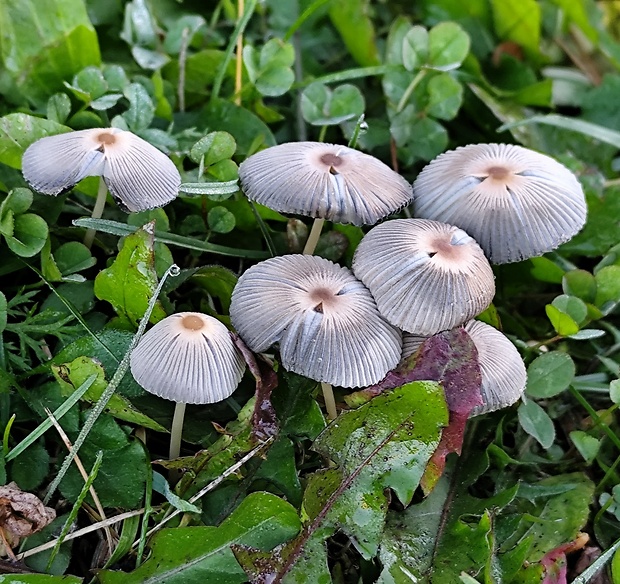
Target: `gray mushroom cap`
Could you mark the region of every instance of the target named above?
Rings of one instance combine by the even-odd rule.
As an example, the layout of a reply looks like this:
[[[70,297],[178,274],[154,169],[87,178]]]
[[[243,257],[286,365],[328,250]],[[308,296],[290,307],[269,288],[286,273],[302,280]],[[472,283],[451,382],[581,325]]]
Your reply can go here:
[[[263,352],[278,342],[283,368],[313,379],[344,387],[364,387],[378,382],[399,362],[401,348],[401,333],[386,322],[379,313],[370,293],[353,275],[349,270],[320,257],[294,254],[268,259],[252,267],[242,275],[233,291],[230,312],[232,323],[247,345],[255,352]]]
[[[465,325],[465,331],[469,334],[477,349],[481,375],[481,390],[483,405],[476,407],[472,412],[472,416],[479,415],[497,410],[511,405],[520,399],[526,387],[527,375],[523,360],[515,347],[505,335],[493,327],[480,321],[472,320]],[[428,337],[417,336],[405,333],[403,337],[403,359],[413,354]]]
[[[491,267],[482,250],[472,238],[459,228],[435,221],[420,219],[395,219],[372,228],[357,247],[353,262],[353,272],[370,290],[380,311],[390,323],[410,333],[427,336],[458,326],[483,311],[491,302],[495,292],[494,277]]]
[[[440,155],[425,167],[413,183],[415,215],[456,225],[476,239],[492,263],[500,264],[519,261],[551,251],[570,239],[582,228],[586,220],[587,208],[582,187],[574,175],[564,166],[550,157],[516,145],[498,144],[472,144]]]
[[[180,403],[199,404],[208,404],[222,401],[232,394],[238,385],[245,369],[245,363],[226,326],[211,316],[194,312],[180,312],[165,318],[152,327],[140,340],[130,357],[130,367],[135,380],[146,390],[160,397]]]
[[[35,142],[25,151],[22,161],[22,171],[25,179],[33,189],[44,194],[57,195],[72,187],[87,176],[102,176],[110,192],[120,205],[131,212],[147,210],[167,204],[177,196],[181,181],[180,174],[171,160],[159,150],[133,133],[115,128],[95,128],[46,137]]]
[[[382,218],[409,204],[412,199],[412,189],[408,182],[375,157],[344,146],[314,142],[291,142],[268,148],[251,156],[239,166],[239,176],[243,190],[249,199],[283,213],[294,213],[341,223],[350,223],[355,225],[374,224]]]

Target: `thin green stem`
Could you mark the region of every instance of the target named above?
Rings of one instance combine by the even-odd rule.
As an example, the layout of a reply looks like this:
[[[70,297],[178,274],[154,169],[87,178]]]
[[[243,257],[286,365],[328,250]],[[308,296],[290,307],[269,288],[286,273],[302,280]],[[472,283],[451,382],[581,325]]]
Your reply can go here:
[[[318,139],[318,142],[324,142],[328,126],[326,125],[325,125],[321,127],[321,128]]]
[[[325,4],[326,4],[332,0],[315,0],[296,20],[291,26],[286,33],[283,39],[286,42],[290,40],[295,33],[306,20],[317,10]]]
[[[215,101],[219,96],[224,78],[231,59],[237,45],[237,40],[243,33],[254,11],[258,0],[249,0],[246,7],[243,16],[239,19],[231,36],[225,52],[225,56],[217,71],[214,82],[211,95],[211,102]]]
[[[365,124],[365,118],[364,114],[361,114],[357,121],[353,134],[350,140],[349,139],[348,147],[355,148],[362,128]],[[364,127],[367,128],[367,125]]]
[[[144,332],[163,286],[169,276],[177,276],[180,272],[180,268],[174,263],[163,275],[151,299],[144,315],[126,353],[105,390],[90,412],[89,416],[64,461],[58,473],[51,484],[45,498],[44,503],[49,501],[67,472],[73,460],[86,439],[93,426],[129,369],[130,356]]]
[[[406,89],[399,102],[396,108],[398,113],[402,111],[413,92],[417,86],[422,80],[427,73],[427,69],[421,69],[416,75]]]

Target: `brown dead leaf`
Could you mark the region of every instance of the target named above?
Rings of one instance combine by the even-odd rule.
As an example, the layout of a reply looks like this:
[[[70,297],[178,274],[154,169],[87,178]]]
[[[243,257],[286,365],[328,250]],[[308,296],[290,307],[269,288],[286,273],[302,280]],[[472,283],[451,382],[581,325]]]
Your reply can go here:
[[[56,515],[54,509],[45,506],[36,495],[22,491],[16,483],[12,482],[7,485],[0,487],[0,528],[5,542],[0,542],[0,555],[12,555],[11,549],[17,546],[22,539],[39,531],[55,519]],[[8,544],[8,549],[2,544]]]

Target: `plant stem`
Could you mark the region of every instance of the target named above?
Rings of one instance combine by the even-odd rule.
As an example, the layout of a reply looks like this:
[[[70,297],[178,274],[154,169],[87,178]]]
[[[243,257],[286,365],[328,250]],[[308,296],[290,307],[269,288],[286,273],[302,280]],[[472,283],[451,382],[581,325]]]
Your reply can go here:
[[[318,142],[324,142],[325,137],[328,126],[326,125],[325,125],[321,127],[318,139]]]
[[[352,148],[356,148],[357,143],[365,118],[364,114],[361,114],[357,121],[353,134],[350,140],[349,139],[348,147]]]
[[[104,210],[108,191],[107,187],[102,176],[101,175],[96,202],[90,218],[97,219],[101,218]],[[83,242],[86,247],[90,249],[94,240],[96,230],[92,229],[87,229]]]
[[[321,382],[321,386],[325,402],[327,413],[328,418],[330,421],[335,419],[337,417],[337,413],[334,395],[333,392],[332,385],[328,383]]]
[[[311,230],[303,250],[303,254],[308,255],[312,255],[314,252],[320,236],[325,220],[322,218],[315,218]]]
[[[180,454],[180,449],[182,438],[182,433],[186,404],[184,403],[176,403],[172,422],[169,455],[170,460],[178,458]]]
[[[189,28],[185,27],[182,32],[181,43],[179,54],[179,73],[177,90],[179,111],[184,113],[185,109],[185,92],[186,70],[187,52],[189,41]]]
[[[417,86],[427,73],[427,69],[421,69],[417,74],[406,89],[397,106],[397,113],[401,112],[404,108],[409,98]]]
[[[242,72],[243,62],[243,35],[241,32],[237,38],[236,51],[236,60],[234,101],[237,105],[241,105]],[[244,0],[238,0],[237,4],[238,6],[238,12],[237,16],[238,22],[242,19],[244,12]]]

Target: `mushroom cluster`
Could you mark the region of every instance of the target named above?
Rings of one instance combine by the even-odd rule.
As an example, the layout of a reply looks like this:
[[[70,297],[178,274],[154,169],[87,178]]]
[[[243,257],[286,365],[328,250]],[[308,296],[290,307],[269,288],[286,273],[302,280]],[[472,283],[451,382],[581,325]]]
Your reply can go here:
[[[476,409],[476,415],[511,404],[519,398],[525,388],[525,368],[514,346],[502,333],[473,319],[491,304],[495,291],[492,263],[515,262],[553,250],[582,228],[586,215],[585,197],[578,181],[568,169],[551,158],[515,145],[477,144],[444,153],[423,169],[412,187],[416,219],[391,219],[371,229],[360,243],[346,278],[337,266],[295,256],[271,259],[248,270],[241,278],[233,294],[230,317],[252,350],[262,351],[279,344],[282,366],[312,378],[350,388],[370,383],[390,370],[398,329],[405,330],[405,353],[431,335],[462,325],[477,347],[482,373],[483,407]],[[320,227],[312,232],[304,253],[312,253],[324,219],[358,225],[373,224],[409,203],[412,192],[402,178],[376,159],[346,147],[304,141],[272,147],[248,158],[240,167],[241,184],[248,198],[282,212],[302,214],[318,219]],[[361,311],[374,299],[372,318]],[[376,366],[371,373],[369,359]]]

